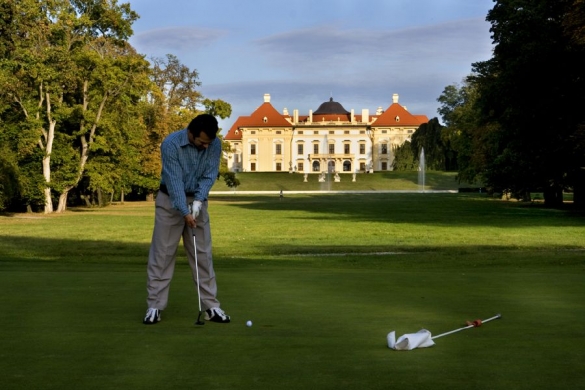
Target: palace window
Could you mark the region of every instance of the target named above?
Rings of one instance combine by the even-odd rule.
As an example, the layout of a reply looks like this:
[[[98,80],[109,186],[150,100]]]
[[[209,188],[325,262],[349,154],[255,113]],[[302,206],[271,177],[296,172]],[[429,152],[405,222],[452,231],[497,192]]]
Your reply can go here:
[[[281,155],[282,153],[282,145],[280,144],[276,144],[275,147],[275,154],[277,155]]]
[[[282,164],[279,162],[277,162],[276,165],[276,171],[281,171],[282,169]]]
[[[329,161],[328,164],[328,172],[331,173],[335,172],[335,162],[333,161]]]
[[[314,145],[313,143],[313,154],[319,154],[319,146],[316,142]]]
[[[302,155],[304,152],[304,145],[302,144],[298,144],[297,147],[297,154]]]
[[[251,144],[250,147],[250,154],[252,155],[256,155],[256,144]]]
[[[335,154],[335,145],[333,144],[329,144],[329,154]]]
[[[350,144],[344,144],[344,154],[350,154]]]
[[[366,145],[362,143],[362,144],[359,145],[359,153],[361,154],[365,154],[365,147]]]
[[[388,148],[387,144],[381,144],[381,154],[388,154]]]

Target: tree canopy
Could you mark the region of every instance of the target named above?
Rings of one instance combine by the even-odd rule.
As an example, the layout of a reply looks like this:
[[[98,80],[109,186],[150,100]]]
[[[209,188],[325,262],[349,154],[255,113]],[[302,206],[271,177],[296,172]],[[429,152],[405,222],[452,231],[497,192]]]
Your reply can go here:
[[[117,0],[21,0],[1,2],[0,7],[0,137],[2,143],[2,158],[0,162],[0,176],[7,181],[0,189],[0,207],[24,207],[52,212],[54,201],[59,202],[56,211],[64,211],[69,201],[88,201],[88,194],[141,192],[150,193],[157,189],[160,172],[159,144],[166,135],[185,126],[194,116],[207,111],[222,118],[231,116],[231,106],[223,101],[206,99],[199,91],[198,73],[182,64],[171,53],[164,59],[153,59],[151,64],[127,42],[133,33],[132,24],[139,18],[128,3],[119,4]]]
[[[585,112],[582,108],[585,103],[585,44],[583,22],[585,18],[585,1],[579,0],[498,0],[485,19],[490,22],[494,51],[491,59],[472,64],[472,72],[460,86],[455,85],[447,86],[438,100],[441,105],[439,111],[446,126],[444,134],[450,138],[452,147],[456,152],[460,179],[471,182],[480,181],[493,191],[507,191],[522,199],[530,199],[530,191],[543,191],[547,205],[561,205],[563,189],[574,190],[576,203],[583,202],[582,191],[585,162]]]
[[[498,188],[507,188],[519,194],[525,194],[537,190],[544,191],[547,204],[554,205],[562,204],[562,190],[574,186],[579,178],[581,167],[585,166],[583,143],[583,127],[585,123],[585,46],[582,41],[583,26],[574,21],[583,21],[584,9],[583,1],[565,0],[498,0],[486,18],[491,24],[492,39],[495,45],[493,57],[489,60],[473,64],[473,72],[468,81],[477,89],[476,107],[479,115],[478,124],[482,131],[481,137],[487,140],[488,147],[473,152],[483,154],[483,168],[480,173],[488,185]]]

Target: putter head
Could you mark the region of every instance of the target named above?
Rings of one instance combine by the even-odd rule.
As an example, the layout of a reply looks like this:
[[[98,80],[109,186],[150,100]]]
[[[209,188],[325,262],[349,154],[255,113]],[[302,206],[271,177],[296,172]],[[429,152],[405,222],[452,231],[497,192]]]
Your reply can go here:
[[[205,321],[204,323],[201,319],[202,311],[199,311],[198,317],[196,322],[194,323],[197,325],[205,325]]]

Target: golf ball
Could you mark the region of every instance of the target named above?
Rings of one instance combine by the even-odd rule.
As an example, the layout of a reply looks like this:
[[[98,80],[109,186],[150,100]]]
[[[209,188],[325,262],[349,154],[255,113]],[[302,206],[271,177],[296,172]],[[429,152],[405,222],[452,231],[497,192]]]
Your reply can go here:
[[[248,320],[246,323],[246,326],[251,327],[252,325],[252,321]]]

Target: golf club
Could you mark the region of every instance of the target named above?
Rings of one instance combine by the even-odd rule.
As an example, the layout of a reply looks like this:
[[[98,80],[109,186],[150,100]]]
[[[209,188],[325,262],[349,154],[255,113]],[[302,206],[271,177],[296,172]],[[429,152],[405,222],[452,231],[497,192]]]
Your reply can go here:
[[[197,249],[196,240],[195,230],[193,227],[192,231],[193,235],[194,253],[195,260],[196,274],[196,280],[198,296],[199,311],[197,319],[198,320],[194,323],[197,325],[204,325],[205,323],[201,320],[202,310],[201,300],[199,276],[198,267]]]
[[[432,340],[436,339],[440,337],[444,336],[461,331],[467,329],[480,326],[484,323],[497,319],[501,318],[502,316],[501,314],[497,314],[496,316],[483,320],[479,320],[479,319],[472,322],[467,322],[467,326],[460,328],[447,332],[431,337]]]

